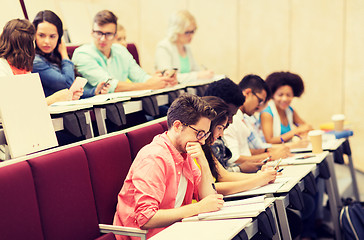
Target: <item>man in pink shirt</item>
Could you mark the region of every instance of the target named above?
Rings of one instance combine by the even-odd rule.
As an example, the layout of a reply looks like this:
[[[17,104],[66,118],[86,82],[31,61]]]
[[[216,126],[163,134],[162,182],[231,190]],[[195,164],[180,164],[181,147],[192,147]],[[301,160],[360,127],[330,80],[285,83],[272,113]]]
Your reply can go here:
[[[200,213],[219,210],[223,204],[223,196],[216,193],[212,186],[213,180],[207,161],[201,147],[209,135],[210,122],[217,115],[207,102],[194,95],[184,94],[173,102],[168,111],[167,117],[168,131],[155,137],[152,142],[141,149],[134,161],[130,169],[123,186],[118,196],[118,203],[113,225],[149,229],[147,236],[149,238],[175,222]],[[118,236],[118,239],[134,239],[124,236]],[[194,198],[201,201],[192,204],[192,198]],[[200,166],[200,170],[195,163],[194,158]]]

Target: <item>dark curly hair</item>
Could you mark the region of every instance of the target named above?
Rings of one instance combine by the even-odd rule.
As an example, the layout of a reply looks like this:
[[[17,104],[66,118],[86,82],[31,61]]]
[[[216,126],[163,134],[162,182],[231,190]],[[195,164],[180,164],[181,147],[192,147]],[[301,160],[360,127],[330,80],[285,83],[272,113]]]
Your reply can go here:
[[[266,92],[266,97],[265,102],[267,102],[271,97],[271,92],[270,88],[266,83],[260,76],[252,74],[250,74],[243,77],[243,78],[238,85],[243,90],[249,88],[254,92],[256,93],[256,92],[260,93],[263,90],[267,91]]]
[[[304,84],[302,78],[298,75],[293,73],[287,72],[275,72],[271,74],[266,78],[266,82],[270,89],[273,96],[277,89],[279,88],[287,85],[291,87],[293,91],[295,97],[300,97],[304,91]]]
[[[229,78],[225,78],[218,81],[214,82],[213,82],[209,85],[204,94],[204,96],[214,96],[218,97],[222,99],[228,104],[232,104],[238,107],[242,106],[245,102],[245,98],[239,86],[230,79]]]

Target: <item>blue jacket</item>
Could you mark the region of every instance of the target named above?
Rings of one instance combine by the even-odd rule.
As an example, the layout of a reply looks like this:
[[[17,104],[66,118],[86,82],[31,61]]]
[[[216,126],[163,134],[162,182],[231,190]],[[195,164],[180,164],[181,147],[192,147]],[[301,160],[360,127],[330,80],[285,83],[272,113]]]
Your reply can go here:
[[[56,64],[51,63],[42,56],[36,54],[35,58],[33,62],[33,68],[32,73],[39,73],[46,98],[47,97],[60,90],[68,88],[71,86],[75,78],[74,69],[74,64],[69,60],[64,59],[61,63],[61,68]],[[82,98],[94,96],[94,92],[96,87],[88,89],[85,89]]]

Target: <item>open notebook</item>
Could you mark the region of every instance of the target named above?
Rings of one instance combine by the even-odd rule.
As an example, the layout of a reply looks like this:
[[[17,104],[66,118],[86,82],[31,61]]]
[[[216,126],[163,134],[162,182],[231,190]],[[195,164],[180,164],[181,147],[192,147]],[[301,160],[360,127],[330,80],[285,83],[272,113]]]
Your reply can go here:
[[[19,75],[0,77],[0,114],[2,121],[5,136],[9,149],[10,155],[12,158],[21,156],[53,147],[58,145],[54,129],[45,98],[40,79],[38,74],[26,74]]]
[[[208,220],[227,219],[234,218],[255,217],[261,212],[265,210],[264,196],[259,196],[240,200],[224,202],[223,207],[219,210],[214,212],[202,213],[192,217],[182,219],[182,222],[195,221]]]

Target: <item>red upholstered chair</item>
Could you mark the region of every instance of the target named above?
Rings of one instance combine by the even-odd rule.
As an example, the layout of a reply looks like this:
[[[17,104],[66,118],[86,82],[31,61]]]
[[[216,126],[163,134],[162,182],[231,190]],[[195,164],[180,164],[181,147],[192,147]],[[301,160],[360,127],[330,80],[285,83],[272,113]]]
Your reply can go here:
[[[131,155],[132,159],[134,159],[141,148],[150,143],[156,135],[163,133],[164,131],[163,127],[158,123],[152,125],[143,127],[129,132],[128,131],[127,136],[129,140]]]
[[[75,49],[79,47],[79,45],[76,45],[72,46],[68,46],[66,47],[67,51],[68,54],[70,59],[72,59],[73,53],[75,50]]]
[[[140,65],[140,63],[138,51],[134,43],[128,43],[127,45],[127,49],[131,54],[134,58],[137,64]]]
[[[116,210],[117,200],[118,193],[119,193],[130,167],[132,161],[129,146],[129,142],[125,134],[122,134],[114,136],[88,143],[82,145],[86,154],[88,160],[92,186],[93,189],[99,223],[108,224],[112,224],[114,215]]]
[[[168,127],[166,119],[165,121],[160,122],[159,124],[163,127],[164,131],[168,131]]]
[[[81,146],[77,146],[69,149],[56,152],[28,160],[32,170],[39,206],[44,235],[45,239],[70,239],[87,240],[99,238],[100,234],[91,184],[90,176],[86,156]]]
[[[19,239],[40,240],[44,239],[42,231],[41,223],[35,189],[34,187],[32,174],[28,163],[24,161],[0,168],[0,235],[0,239]]]

